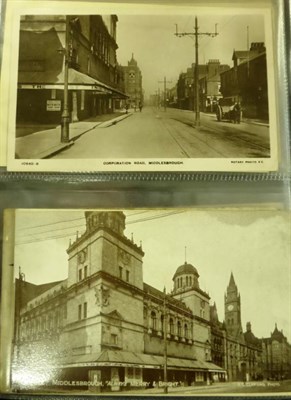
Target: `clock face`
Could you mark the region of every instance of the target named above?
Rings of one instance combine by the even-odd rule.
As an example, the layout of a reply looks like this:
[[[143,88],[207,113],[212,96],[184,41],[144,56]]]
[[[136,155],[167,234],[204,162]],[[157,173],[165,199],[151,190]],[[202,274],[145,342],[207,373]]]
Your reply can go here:
[[[234,307],[231,303],[230,305],[228,305],[227,309],[229,310],[227,311],[231,311],[235,308]]]
[[[85,262],[87,255],[87,253],[85,249],[81,251],[78,254],[78,259],[79,263],[83,263],[82,264]]]

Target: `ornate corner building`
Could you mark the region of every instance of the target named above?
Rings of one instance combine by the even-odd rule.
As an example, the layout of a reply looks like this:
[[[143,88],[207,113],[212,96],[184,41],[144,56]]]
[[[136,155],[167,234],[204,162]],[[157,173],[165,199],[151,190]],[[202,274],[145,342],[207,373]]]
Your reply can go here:
[[[60,123],[64,97],[65,65],[68,61],[68,99],[71,123],[99,115],[113,112],[121,108],[125,99],[123,71],[117,60],[116,51],[118,47],[116,40],[116,35],[118,19],[117,15],[69,15],[26,15],[21,17],[20,23],[17,108],[17,123],[28,122],[47,124]]]
[[[25,363],[27,369],[45,371],[46,379],[57,388],[60,381],[84,381],[84,388],[88,388],[88,382],[95,382],[94,390],[120,390],[122,386],[130,387],[151,386],[164,379],[164,365],[167,364],[167,379],[183,385],[193,385],[227,380],[254,379],[264,372],[262,364],[262,343],[253,335],[249,323],[247,331],[243,334],[241,324],[240,298],[232,274],[225,298],[225,323],[220,323],[217,316],[216,307],[209,304],[210,296],[199,287],[199,273],[193,265],[186,263],[178,267],[173,277],[173,290],[169,295],[143,282],[143,248],[125,236],[125,216],[123,212],[85,212],[86,231],[67,248],[68,260],[68,279],[39,286],[17,279],[16,292],[16,320],[15,327],[14,376],[18,377],[17,370]],[[57,372],[58,380],[53,379]]]

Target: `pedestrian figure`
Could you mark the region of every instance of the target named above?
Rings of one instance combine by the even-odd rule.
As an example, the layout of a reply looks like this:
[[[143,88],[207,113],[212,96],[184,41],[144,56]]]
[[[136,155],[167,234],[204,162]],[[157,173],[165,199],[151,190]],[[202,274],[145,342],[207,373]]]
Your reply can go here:
[[[234,117],[234,123],[238,123],[238,125],[241,121],[241,107],[239,102],[236,102],[233,109]]]
[[[129,105],[127,103],[125,106],[126,114],[128,114]]]
[[[142,111],[142,109],[143,107],[141,102],[139,102],[139,107],[141,113]]]

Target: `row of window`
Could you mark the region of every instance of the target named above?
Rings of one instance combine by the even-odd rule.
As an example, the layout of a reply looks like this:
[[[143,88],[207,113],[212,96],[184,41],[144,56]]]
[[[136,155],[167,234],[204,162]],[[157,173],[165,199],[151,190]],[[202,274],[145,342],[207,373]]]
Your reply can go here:
[[[174,322],[173,318],[170,318],[168,324],[168,329],[170,334],[173,335],[177,334],[177,336],[182,337],[182,336],[186,338],[187,339],[191,337],[189,337],[190,332],[189,327],[187,323],[183,324],[178,320],[176,324]],[[159,321],[160,323],[158,327],[158,320],[155,311],[152,311],[150,316],[151,320],[151,326],[150,326],[152,330],[159,330],[163,332],[164,330],[164,317],[162,314]]]
[[[192,276],[186,276],[186,278],[182,277],[176,279],[177,288],[182,288],[184,286],[188,287],[189,286],[193,286],[191,285],[196,283],[196,278],[195,280],[194,276],[192,280]]]
[[[34,319],[24,321],[23,319],[21,322],[21,337],[28,337],[32,335],[47,331],[53,330],[62,326],[63,325],[63,321],[67,316],[67,311],[65,306],[62,311],[58,311],[34,318]]]

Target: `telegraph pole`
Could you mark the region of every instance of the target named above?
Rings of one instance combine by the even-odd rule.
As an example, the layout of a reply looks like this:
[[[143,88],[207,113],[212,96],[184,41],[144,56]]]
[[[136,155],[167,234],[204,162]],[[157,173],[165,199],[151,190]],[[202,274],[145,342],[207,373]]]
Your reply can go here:
[[[166,113],[167,109],[167,83],[172,83],[172,81],[167,81],[166,78],[165,76],[163,81],[158,81],[158,83],[164,83],[164,110]]]
[[[195,38],[195,72],[194,76],[195,100],[195,122],[196,126],[200,126],[200,106],[199,101],[200,103],[199,90],[199,36],[205,35],[207,36],[214,37],[218,35],[217,30],[217,24],[215,24],[215,32],[199,32],[198,21],[197,15],[195,18],[195,23],[194,32],[178,32],[178,26],[176,23],[176,33],[173,34],[178,37],[189,36],[194,36]]]
[[[69,124],[70,120],[68,100],[68,89],[69,67],[69,60],[70,56],[69,51],[69,18],[66,14],[65,34],[65,38],[64,61],[64,87],[63,106],[63,110],[61,118],[61,143],[69,143]]]

